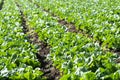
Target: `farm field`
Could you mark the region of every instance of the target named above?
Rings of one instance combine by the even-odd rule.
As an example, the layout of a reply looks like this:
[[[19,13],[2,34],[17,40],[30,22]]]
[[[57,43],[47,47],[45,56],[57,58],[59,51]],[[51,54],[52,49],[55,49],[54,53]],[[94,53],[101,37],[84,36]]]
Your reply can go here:
[[[120,51],[120,0],[115,0],[113,1],[109,0],[103,1],[105,0],[63,0],[0,0],[0,80],[120,80],[120,58],[119,60]]]

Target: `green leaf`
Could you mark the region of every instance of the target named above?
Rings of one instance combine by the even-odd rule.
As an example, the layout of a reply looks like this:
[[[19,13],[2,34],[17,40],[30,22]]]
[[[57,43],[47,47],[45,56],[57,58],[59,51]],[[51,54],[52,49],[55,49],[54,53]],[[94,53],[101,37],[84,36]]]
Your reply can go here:
[[[97,79],[95,73],[88,71],[89,72],[85,72],[82,77],[82,79],[87,80],[96,80]]]

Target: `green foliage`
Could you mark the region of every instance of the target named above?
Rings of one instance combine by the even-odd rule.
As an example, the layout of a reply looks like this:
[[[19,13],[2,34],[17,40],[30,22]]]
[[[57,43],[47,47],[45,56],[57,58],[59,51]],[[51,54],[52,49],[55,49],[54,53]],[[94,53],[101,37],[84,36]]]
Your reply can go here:
[[[49,43],[50,47],[51,47],[50,51],[50,55],[48,55],[48,59],[52,60],[54,65],[60,70],[63,74],[60,80],[119,80],[120,78],[120,64],[118,64],[114,62],[118,57],[117,55],[112,53],[112,52],[102,50],[107,48],[112,49],[116,49],[114,50],[120,49],[119,44],[120,46],[119,23],[119,0],[110,1],[110,0],[69,0],[68,1],[62,0],[31,0],[34,2],[32,3],[28,0],[17,0],[17,1],[20,5],[27,20],[27,24],[37,32],[39,36],[39,39],[48,43]],[[35,55],[37,46],[35,46],[31,44],[27,41],[26,36],[22,31],[21,25],[20,14],[17,7],[16,8],[15,3],[11,2],[14,0],[6,0],[2,12],[0,12],[1,17],[0,18],[1,22],[0,23],[0,59],[0,79],[3,80],[7,79],[18,80],[37,80],[44,79],[40,77],[43,73],[36,67],[40,67],[38,60],[37,60]],[[61,19],[65,19],[66,21],[75,23],[77,29],[81,29],[81,30],[90,35],[93,36],[93,39],[87,37],[80,33],[74,33],[68,32],[66,27],[59,24],[58,25],[57,18],[53,17],[47,13],[42,11],[42,7],[38,8],[37,7],[34,3],[36,3],[41,6],[47,10],[51,9],[50,10],[51,13],[55,13],[56,15],[60,16]],[[98,41],[102,42],[102,46],[97,42]]]
[[[100,0],[95,2],[96,1],[90,0],[81,1],[77,0],[70,0],[66,1],[62,0],[49,0],[51,1],[45,0],[39,0],[41,1],[36,0],[33,2],[38,4],[43,8],[47,10],[51,13],[53,13],[57,15],[62,19],[64,19],[69,22],[75,23],[75,24],[77,28],[82,30],[93,37],[93,40],[81,34],[72,33],[68,32],[64,32],[67,30],[64,28],[60,27],[59,28],[57,24],[55,25],[49,25],[53,23],[49,22],[57,23],[51,17],[49,14],[46,13],[41,11],[41,15],[47,14],[47,15],[40,17],[41,20],[44,20],[42,24],[42,21],[40,26],[38,22],[36,22],[36,31],[38,32],[40,39],[45,40],[47,40],[50,45],[52,46],[51,51],[51,55],[49,55],[49,59],[52,59],[54,63],[60,70],[64,72],[64,74],[61,80],[107,80],[105,79],[111,80],[115,80],[113,79],[119,80],[119,76],[117,75],[120,73],[116,73],[120,68],[119,64],[117,64],[113,61],[119,56],[114,55],[110,52],[108,52],[102,51],[107,48],[116,50],[119,49],[119,33],[118,35],[119,31],[118,25],[115,25],[119,21],[112,23],[108,23],[112,18],[107,17],[107,15],[111,16],[112,17],[116,15],[118,17],[120,16],[115,14],[117,13],[111,13],[111,11],[113,11],[115,7],[119,5],[119,3],[117,0],[110,2],[109,0],[105,1]],[[95,42],[96,40],[102,42],[102,46],[99,45],[99,43]],[[114,4],[114,8],[110,8],[110,5],[111,5]],[[46,23],[46,22],[50,24],[45,27],[47,25],[42,25]],[[114,78],[115,74],[118,77]],[[104,3],[109,4],[109,5],[105,5]],[[35,22],[32,18],[32,22]],[[60,34],[61,36],[57,35]],[[114,20],[116,20],[115,17]],[[115,2],[117,1],[118,3]],[[38,9],[37,7],[36,10]],[[118,33],[115,32],[117,31]],[[50,32],[49,34],[47,33]]]
[[[119,23],[120,17],[119,13],[120,9],[119,4],[120,4],[120,0],[116,0],[112,1],[108,0],[104,1],[105,0],[66,0],[68,1],[62,0],[35,0],[37,4],[38,4],[43,8],[47,10],[49,10],[50,13],[53,13],[58,16],[62,19],[65,19],[66,21],[74,23],[76,26],[76,28],[82,31],[83,31],[91,36],[93,36],[94,40],[100,41],[102,44],[103,48],[107,48],[111,49],[118,50],[120,49],[119,44],[120,46],[120,30]]]
[[[5,1],[2,10],[0,12],[0,80],[38,80],[42,79],[41,75],[43,74],[40,70],[40,64],[37,58],[36,57],[36,51],[37,51],[34,45],[30,44],[27,39],[27,35],[23,33],[21,25],[21,20],[19,11],[15,3],[14,4],[14,0],[3,0]]]

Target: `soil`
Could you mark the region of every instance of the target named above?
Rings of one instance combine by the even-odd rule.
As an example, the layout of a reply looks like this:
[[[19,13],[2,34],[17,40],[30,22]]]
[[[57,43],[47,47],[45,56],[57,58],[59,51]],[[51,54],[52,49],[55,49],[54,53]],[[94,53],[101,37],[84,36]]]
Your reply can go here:
[[[49,47],[48,43],[44,42],[39,40],[38,35],[32,28],[31,30],[27,24],[27,22],[25,16],[22,11],[19,4],[16,2],[16,4],[19,9],[21,16],[22,23],[21,24],[23,28],[23,32],[26,34],[28,34],[28,39],[32,45],[33,44],[38,45],[39,48],[37,49],[39,50],[37,54],[36,55],[38,59],[41,64],[40,68],[41,70],[44,74],[43,73],[42,77],[46,77],[47,79],[48,80],[59,80],[60,76],[60,71],[54,66],[53,65],[52,61],[46,59],[48,54],[50,53],[50,45]]]
[[[67,21],[63,20],[58,20],[58,22],[59,24],[67,26],[68,29],[67,30],[68,32],[72,32],[77,33],[79,32],[72,23],[68,23]]]

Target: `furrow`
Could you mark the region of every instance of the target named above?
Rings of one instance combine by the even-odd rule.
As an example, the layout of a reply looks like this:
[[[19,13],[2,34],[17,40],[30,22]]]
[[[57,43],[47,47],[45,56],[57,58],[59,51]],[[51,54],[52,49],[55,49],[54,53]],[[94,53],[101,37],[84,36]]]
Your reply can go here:
[[[28,34],[28,38],[32,45],[33,44],[38,46],[38,53],[36,55],[38,59],[41,64],[40,68],[41,70],[41,72],[42,70],[44,74],[42,76],[47,78],[47,80],[58,80],[60,77],[60,72],[57,68],[52,65],[52,61],[48,60],[50,61],[46,60],[48,53],[49,55],[50,49],[50,45],[48,45],[48,43],[41,41],[37,38],[40,37],[38,35],[34,30],[29,27],[29,25],[27,25],[27,20],[24,14],[23,13],[23,12],[19,4],[16,2],[16,4],[19,9],[21,16],[22,24],[21,24],[23,28],[23,32],[26,34]]]

